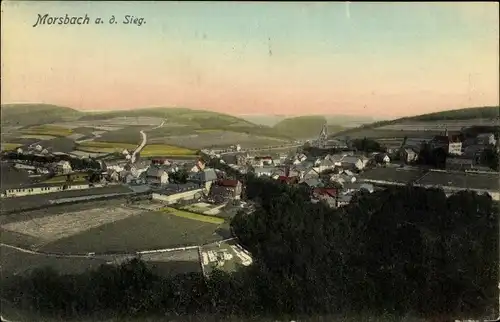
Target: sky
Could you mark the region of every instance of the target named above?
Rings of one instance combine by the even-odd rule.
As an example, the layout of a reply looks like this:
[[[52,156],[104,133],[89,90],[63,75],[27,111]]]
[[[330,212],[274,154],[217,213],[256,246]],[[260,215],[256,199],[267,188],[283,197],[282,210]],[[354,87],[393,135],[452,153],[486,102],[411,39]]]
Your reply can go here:
[[[338,114],[394,117],[427,113],[450,109],[499,104],[499,8],[497,2],[454,3],[286,2],[46,2],[3,1],[1,19],[1,103],[48,103],[86,110],[129,109],[151,107],[184,107],[210,110],[232,114]],[[40,25],[33,27],[39,14],[53,16],[90,16],[90,25]],[[144,18],[144,25],[122,24],[126,14]],[[118,23],[108,24],[113,15]],[[105,23],[94,24],[99,16]]]

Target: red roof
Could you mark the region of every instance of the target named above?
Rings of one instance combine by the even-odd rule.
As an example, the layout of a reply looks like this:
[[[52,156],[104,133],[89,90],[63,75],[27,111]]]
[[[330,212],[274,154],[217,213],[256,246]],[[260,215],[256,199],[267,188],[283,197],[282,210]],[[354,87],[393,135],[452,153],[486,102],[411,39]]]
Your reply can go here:
[[[223,180],[220,180],[216,183],[220,186],[229,187],[236,187],[238,185],[239,181],[237,180],[221,179]]]
[[[314,188],[313,192],[322,195],[328,195],[332,197],[335,197],[337,194],[337,190],[333,188],[323,188],[319,187],[321,188]]]

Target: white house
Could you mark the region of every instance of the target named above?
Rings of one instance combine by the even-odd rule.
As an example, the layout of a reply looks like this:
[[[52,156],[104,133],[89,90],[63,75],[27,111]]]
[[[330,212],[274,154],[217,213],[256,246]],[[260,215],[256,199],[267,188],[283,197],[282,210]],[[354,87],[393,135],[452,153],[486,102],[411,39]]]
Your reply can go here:
[[[17,148],[16,152],[19,154],[23,154],[23,149],[21,148]]]
[[[169,182],[168,178],[169,178],[168,172],[163,169],[160,168],[155,166],[151,166],[147,169],[146,174],[146,180],[148,183],[159,184],[165,184]]]
[[[413,149],[407,148],[405,148],[401,150],[400,155],[400,159],[407,163],[413,162],[413,161],[417,160],[418,155]]]
[[[60,173],[66,174],[71,172],[72,170],[72,168],[70,162],[68,161],[60,160],[56,165],[56,170]]]
[[[261,167],[260,168],[256,168],[255,167],[254,172],[257,177],[265,176],[267,176],[271,177],[274,173],[277,170],[273,167]]]
[[[341,163],[342,168],[346,169],[359,170],[357,171],[364,169],[367,163],[363,158],[354,156],[344,156],[346,157],[342,158]]]

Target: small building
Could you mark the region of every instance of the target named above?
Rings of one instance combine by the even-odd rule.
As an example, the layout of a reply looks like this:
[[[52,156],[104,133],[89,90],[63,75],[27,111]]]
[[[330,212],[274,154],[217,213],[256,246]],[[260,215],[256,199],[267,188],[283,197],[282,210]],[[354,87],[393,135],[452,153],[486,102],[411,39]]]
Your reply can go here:
[[[462,153],[462,142],[450,142],[448,145],[448,154],[453,155],[461,155]]]
[[[259,167],[266,166],[272,166],[273,164],[273,160],[271,156],[257,156],[254,158],[253,165],[256,166],[261,166]]]
[[[358,171],[363,170],[368,162],[368,160],[365,161],[362,157],[352,156],[345,156],[341,161],[341,168],[346,169]]]
[[[314,187],[316,188],[312,189],[311,198],[313,202],[318,201],[323,201],[327,203],[330,207],[335,208],[337,205],[337,195],[338,193],[337,189],[332,188]]]
[[[409,163],[413,162],[417,160],[418,155],[413,149],[407,148],[405,148],[400,151],[400,160],[404,161],[405,163]]]
[[[233,164],[241,166],[245,165],[247,162],[247,156],[243,153],[234,153],[232,154],[225,154],[221,156],[221,160],[225,162],[223,163],[229,164]]]
[[[70,162],[68,161],[59,161],[56,165],[56,170],[59,174],[60,173],[66,174],[72,172],[72,168]]]
[[[214,169],[210,168],[206,168],[201,171],[190,173],[190,175],[188,179],[189,181],[197,184],[203,186],[209,192],[210,188],[214,181],[218,180],[216,171]]]
[[[189,172],[194,173],[202,171],[205,169],[205,162],[202,161],[204,160],[198,160],[193,164],[188,165],[187,170]]]
[[[166,184],[168,183],[168,179],[169,177],[167,171],[156,166],[151,166],[147,169],[146,174],[146,181],[150,184]]]
[[[261,168],[256,168],[254,169],[254,173],[257,177],[266,176],[270,177],[274,174],[276,169],[273,167],[259,167]]]
[[[16,151],[18,154],[23,154],[23,149],[21,148],[17,148]]]
[[[317,172],[321,172],[332,169],[335,167],[335,163],[332,160],[328,159],[322,159],[317,166]]]
[[[225,179],[216,181],[211,187],[209,195],[209,199],[217,203],[222,203],[226,202],[230,200],[238,200],[241,198],[242,188],[242,183],[237,180],[230,180]]]
[[[164,186],[160,189],[155,190],[152,194],[152,199],[163,203],[169,205],[177,203],[180,201],[188,201],[195,200],[199,199],[203,197],[203,188],[195,183],[187,183],[185,184],[169,184]]]
[[[378,153],[374,155],[374,159],[377,163],[381,164],[385,164],[390,163],[390,157],[385,153]]]
[[[17,197],[27,196],[34,195],[51,193],[64,191],[69,190],[81,190],[90,188],[90,185],[88,183],[82,184],[74,184],[50,183],[41,183],[43,184],[38,184],[23,186],[7,189],[2,191],[1,196],[2,198]]]
[[[477,144],[484,145],[495,145],[496,143],[495,137],[493,133],[482,133],[478,135],[477,134],[476,140]]]

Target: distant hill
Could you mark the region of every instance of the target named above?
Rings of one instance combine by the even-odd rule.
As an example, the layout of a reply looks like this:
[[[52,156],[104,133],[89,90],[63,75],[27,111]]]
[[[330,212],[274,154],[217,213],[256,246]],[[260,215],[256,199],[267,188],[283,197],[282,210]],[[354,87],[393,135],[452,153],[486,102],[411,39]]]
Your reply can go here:
[[[47,124],[72,119],[77,119],[83,115],[84,113],[68,107],[64,107],[48,104],[6,104],[0,106],[1,116],[1,122],[2,126],[10,125],[11,126],[22,126]]]
[[[392,120],[380,121],[368,124],[365,124],[358,127],[344,130],[335,135],[346,135],[354,133],[361,130],[374,129],[385,126],[392,125],[396,125],[414,122],[418,122],[461,121],[471,120],[472,121],[480,119],[499,119],[500,111],[500,106],[488,106],[484,107],[475,107],[460,109],[450,110],[407,117]]]
[[[348,115],[337,114],[333,115],[323,115],[329,125],[338,125],[344,127],[353,127],[361,125],[367,123],[372,123],[378,120],[373,117],[365,116],[356,116]],[[281,115],[252,114],[250,115],[237,115],[246,120],[259,125],[263,125],[272,127],[281,121],[288,118],[293,118],[297,116]]]
[[[328,122],[325,116],[300,116],[298,117],[287,118],[274,125],[273,129],[282,134],[299,139],[308,139],[313,138],[318,136],[324,124]],[[337,132],[343,128],[337,125],[328,125],[328,132],[333,133]]]
[[[279,122],[288,117],[284,115],[280,115],[252,114],[247,114],[245,115],[239,115],[237,116],[241,118],[258,125],[262,125],[271,127],[275,125]]]
[[[160,107],[156,108],[146,108],[131,110],[125,110],[104,112],[100,113],[98,112],[85,115],[80,120],[98,120],[115,118],[120,117],[157,117],[166,119],[166,123],[172,123],[186,125],[205,127],[232,126],[248,126],[253,127],[257,125],[243,119],[225,114],[202,110],[197,110],[185,108],[165,108]]]

